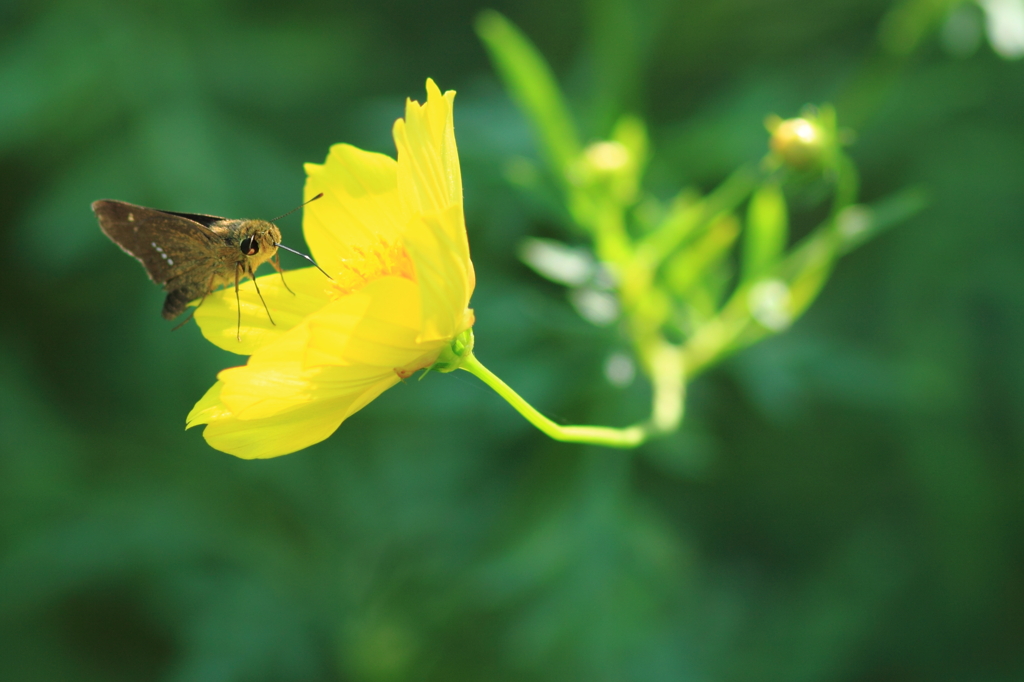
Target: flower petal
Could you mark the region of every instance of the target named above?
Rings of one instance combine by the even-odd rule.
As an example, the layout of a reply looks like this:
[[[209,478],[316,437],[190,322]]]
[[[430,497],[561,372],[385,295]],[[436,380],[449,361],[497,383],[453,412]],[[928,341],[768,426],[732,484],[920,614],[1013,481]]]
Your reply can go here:
[[[388,277],[374,281],[358,292],[329,303],[279,339],[254,353],[247,365],[221,371],[218,383],[198,402],[188,418],[188,425],[209,424],[203,434],[213,447],[244,457],[268,457],[293,452],[325,438],[345,419],[389,387],[414,370],[430,365],[441,348],[438,344],[425,346],[416,342],[419,326],[419,292],[417,286],[404,278]]]
[[[258,277],[259,295],[252,281],[245,281],[239,284],[238,299],[241,304],[241,320],[240,327],[234,285],[210,293],[196,311],[194,316],[205,337],[220,348],[239,354],[251,354],[260,348],[273,342],[330,301],[331,282],[315,268],[303,268],[285,273],[286,283],[294,293],[285,288],[281,275],[275,274]],[[274,319],[271,324],[267,310]]]
[[[249,366],[237,367],[222,371],[218,376],[222,386],[218,398],[220,404],[233,417],[243,421],[253,422],[309,409],[320,403],[331,403],[347,396],[360,395],[378,384],[393,385],[399,378],[392,368],[360,366],[316,368],[304,371],[297,369],[296,365],[282,365],[273,368],[261,367],[255,371]]]
[[[419,318],[418,290],[414,284],[402,278],[381,278],[356,293],[332,302],[311,316],[276,342],[254,353],[245,366],[224,370],[217,376],[224,385],[219,398],[234,415],[242,419],[262,418],[268,414],[294,409],[310,402],[362,390],[366,385],[395,374],[395,370],[416,362],[425,352],[438,351],[440,346],[424,348],[416,343]]]
[[[407,100],[406,117],[395,122],[393,134],[398,152],[397,185],[401,200],[411,214],[436,214],[456,205],[461,207],[463,202],[460,164],[454,133],[452,109],[455,92],[449,91],[442,95],[434,82],[427,79],[427,103],[422,105],[412,100]]]
[[[346,144],[333,145],[324,164],[306,164],[307,180],[304,192],[307,200],[323,191],[325,197],[305,207],[303,221],[305,238],[315,260],[329,273],[338,273],[348,260],[359,258],[359,253],[375,248],[381,239],[391,244],[399,239],[405,219],[398,193],[396,175],[396,161],[385,155],[363,151]]]
[[[224,384],[218,380],[195,405],[186,418],[186,429],[230,416],[230,411],[220,401],[220,391]]]
[[[254,420],[242,420],[226,412],[206,421],[197,419],[188,424],[208,423],[202,435],[212,447],[245,459],[268,458],[291,453],[319,442],[330,436],[346,418],[363,407],[399,380],[394,374],[385,380],[367,386],[364,390],[340,396],[334,399],[314,402],[299,409],[281,413]],[[211,393],[219,387],[219,383],[212,388]]]
[[[454,338],[472,324],[472,315],[467,308],[475,285],[475,275],[470,255],[463,211],[461,174],[455,137],[452,110],[455,93],[450,91],[442,95],[433,80],[427,80],[427,104],[421,105],[412,101],[407,102],[406,119],[397,121],[393,130],[398,154],[397,173],[399,192],[410,213],[403,236],[403,242],[415,265],[417,281],[422,289],[423,319],[420,342]]]
[[[442,340],[450,340],[472,325],[472,315],[467,315],[468,307],[475,285],[475,276],[472,263],[469,259],[464,230],[462,244],[450,237],[451,230],[445,225],[462,222],[463,218],[461,207],[454,206],[442,214],[421,217],[410,222],[405,238],[405,245],[415,265],[417,282],[420,286],[423,313],[419,341],[425,343]]]
[[[305,359],[306,366],[329,365],[367,365],[391,368],[403,368],[424,354],[438,349],[417,343],[421,317],[419,287],[405,278],[386,277],[369,284],[356,295],[340,300],[323,314],[312,317],[309,326],[310,338]],[[370,301],[363,310],[357,312],[357,298]]]

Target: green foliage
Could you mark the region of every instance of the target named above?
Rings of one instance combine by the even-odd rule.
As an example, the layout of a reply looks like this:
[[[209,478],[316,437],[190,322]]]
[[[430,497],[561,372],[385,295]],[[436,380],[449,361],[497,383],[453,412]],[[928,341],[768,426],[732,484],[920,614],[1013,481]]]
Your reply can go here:
[[[471,26],[484,7],[473,3],[383,5],[100,2],[7,3],[0,8],[0,228],[9,256],[0,275],[0,680],[667,680],[1014,681],[1024,676],[1021,541],[1024,536],[1024,305],[1022,68],[979,41],[973,53],[948,47],[946,2],[595,2],[501,7],[548,59],[558,108],[579,136],[558,167],[501,84]],[[299,203],[303,161],[319,161],[340,140],[393,154],[388,134],[405,96],[420,97],[426,76],[453,90],[477,287],[476,354],[534,404],[566,423],[628,423],[649,417],[651,394],[642,369],[628,382],[634,330],[621,326],[624,314],[655,321],[670,343],[690,343],[711,320],[739,320],[730,349],[690,384],[684,427],[629,453],[552,443],[470,376],[436,374],[393,388],[316,448],[272,461],[247,463],[210,450],[182,421],[218,370],[238,360],[213,350],[192,325],[173,333],[159,315],[162,294],[98,229],[88,203],[103,196],[170,209],[266,218]],[[807,102],[835,101],[837,121],[858,135],[841,153],[856,165],[806,177],[759,164],[769,150],[765,116],[798,116]],[[760,276],[744,281],[754,195],[770,184],[781,188],[789,220],[784,248]],[[628,312],[606,264],[643,252],[660,263],[646,297]],[[779,335],[750,318],[750,292],[765,279],[786,282],[793,323]],[[553,284],[516,258],[529,236],[575,266],[574,277]],[[621,144],[628,162],[608,174],[600,146]],[[884,37],[894,21],[913,49],[891,52]],[[298,247],[299,221],[284,220],[286,242]]]
[[[567,106],[547,64],[517,28],[497,12],[485,11],[477,21],[477,31],[489,49],[496,66],[502,74],[512,96],[527,115],[536,132],[544,142],[543,148],[552,171],[562,177],[575,161],[580,151],[578,134],[567,110]]]
[[[831,106],[807,107],[802,118],[769,121],[771,153],[763,159],[759,173],[740,168],[705,200],[695,189],[684,190],[667,208],[653,194],[645,194],[646,213],[663,216],[632,226],[631,211],[640,196],[649,143],[645,124],[637,116],[623,115],[607,139],[591,143],[573,159],[570,152],[578,146],[562,97],[541,54],[513,25],[495,12],[486,12],[477,26],[510,92],[533,125],[543,153],[562,190],[567,215],[592,238],[594,255],[607,269],[620,302],[624,329],[653,391],[651,418],[641,426],[647,434],[660,435],[676,430],[681,424],[687,380],[736,350],[789,327],[817,297],[831,273],[833,261],[852,244],[838,227],[838,216],[855,208],[859,184],[857,168],[841,147],[847,132],[838,129],[836,112]],[[833,195],[827,217],[788,254],[788,210],[783,185],[806,186],[809,182]],[[748,204],[743,243],[742,272],[734,281],[732,250],[741,230],[733,211],[745,200]],[[526,262],[552,281],[566,283],[567,277],[555,268],[538,268],[536,257]],[[596,321],[586,308],[578,307],[585,318]],[[867,232],[861,232],[856,244],[864,243]]]

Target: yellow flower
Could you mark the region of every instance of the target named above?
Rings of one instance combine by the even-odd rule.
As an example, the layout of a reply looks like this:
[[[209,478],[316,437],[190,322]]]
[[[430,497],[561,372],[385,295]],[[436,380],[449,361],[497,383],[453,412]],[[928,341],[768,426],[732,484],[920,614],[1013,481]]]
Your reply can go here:
[[[442,94],[432,80],[427,80],[427,104],[407,100],[405,119],[396,120],[393,131],[398,160],[343,144],[333,145],[324,165],[307,164],[306,199],[323,192],[324,198],[305,207],[303,228],[312,256],[333,280],[312,268],[287,272],[287,281],[295,295],[286,291],[276,273],[259,278],[259,287],[276,324],[272,326],[252,285],[241,287],[241,343],[236,338],[237,307],[233,288],[210,295],[194,315],[206,337],[221,348],[251,355],[246,365],[227,369],[187,416],[187,427],[206,423],[204,437],[213,447],[244,458],[267,458],[290,453],[326,439],[347,418],[403,378],[432,365],[457,336],[471,328],[475,319],[468,305],[476,282],[464,224],[461,177],[452,119],[453,91]]]

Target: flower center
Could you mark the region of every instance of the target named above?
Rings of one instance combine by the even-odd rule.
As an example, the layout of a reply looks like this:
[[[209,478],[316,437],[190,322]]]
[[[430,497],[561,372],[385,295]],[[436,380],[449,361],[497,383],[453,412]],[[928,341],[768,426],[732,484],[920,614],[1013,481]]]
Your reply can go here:
[[[350,294],[362,288],[371,282],[382,277],[391,276],[402,277],[415,282],[413,262],[404,247],[398,243],[389,244],[382,238],[369,248],[352,247],[354,257],[343,259],[341,268],[334,278],[333,286],[335,298]]]

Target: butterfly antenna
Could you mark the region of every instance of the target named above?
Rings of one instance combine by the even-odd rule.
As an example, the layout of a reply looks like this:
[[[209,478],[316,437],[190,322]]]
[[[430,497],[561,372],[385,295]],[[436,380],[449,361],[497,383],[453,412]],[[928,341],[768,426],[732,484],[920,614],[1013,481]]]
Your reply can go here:
[[[279,243],[274,243],[275,247],[284,249],[308,260],[329,279],[334,279],[329,275],[308,255]],[[287,216],[308,204],[323,197],[325,193],[321,192],[297,207],[269,222],[275,222]]]
[[[333,278],[327,273],[308,255],[279,243],[273,245],[279,248],[281,248],[300,256],[306,259],[310,262],[327,277],[333,281]]]
[[[272,220],[269,222],[275,223],[279,220],[293,213],[308,204],[323,197],[325,193],[321,192],[315,196],[296,207],[283,214]]]

